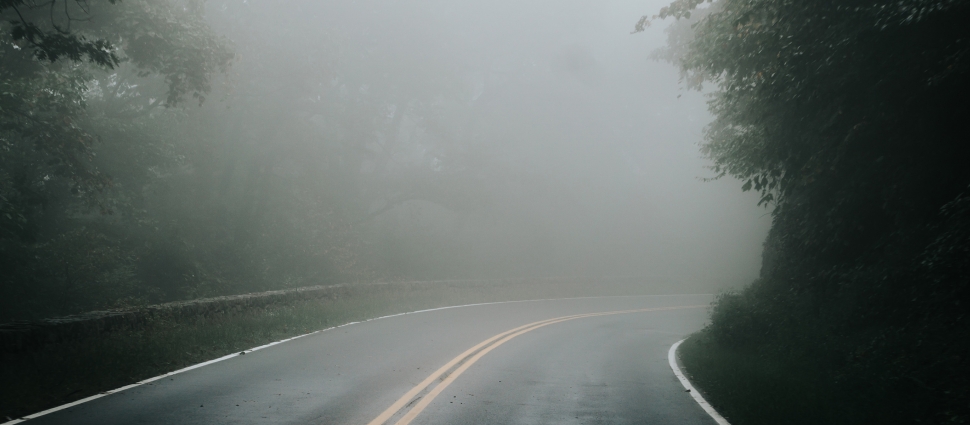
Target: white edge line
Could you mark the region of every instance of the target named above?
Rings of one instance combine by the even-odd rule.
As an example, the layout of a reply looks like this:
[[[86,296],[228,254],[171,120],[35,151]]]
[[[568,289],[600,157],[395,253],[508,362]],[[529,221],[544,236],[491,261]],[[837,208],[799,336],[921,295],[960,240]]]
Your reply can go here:
[[[653,297],[682,296],[689,295],[694,296],[711,295],[713,294],[664,294],[660,295],[625,295],[557,298],[491,302],[442,307],[394,314],[344,324],[295,336],[245,350],[193,365],[121,387],[84,398],[65,404],[5,422],[0,425],[12,425],[17,424],[97,399],[105,396],[123,391],[171,376],[236,357],[242,354],[256,351],[286,342],[330,330],[365,322],[390,318],[411,314],[436,311],[457,308],[497,304],[563,300],[623,297]],[[721,425],[730,425],[726,421]],[[689,384],[681,378],[685,385]],[[675,368],[675,374],[679,372]]]
[[[673,344],[668,352],[668,361],[673,372],[682,384],[686,390],[705,412],[709,414],[715,421],[718,425],[730,425],[730,423],[715,410],[692,385],[683,373],[677,363],[677,357],[676,352],[678,348],[684,341],[683,339]]]

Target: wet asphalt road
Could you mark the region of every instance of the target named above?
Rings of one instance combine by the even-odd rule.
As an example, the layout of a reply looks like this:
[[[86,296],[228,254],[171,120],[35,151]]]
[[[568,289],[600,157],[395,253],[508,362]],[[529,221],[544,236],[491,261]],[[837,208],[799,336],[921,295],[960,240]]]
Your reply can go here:
[[[473,346],[497,334],[536,321],[574,314],[661,307],[708,305],[710,295],[675,295],[590,298],[490,304],[414,313],[355,324],[308,336],[160,380],[28,421],[27,424],[367,424],[441,366]],[[676,380],[667,363],[667,351],[672,344],[702,327],[707,315],[705,307],[588,317],[551,324],[519,335],[482,356],[431,401],[411,424],[715,424]],[[405,413],[404,409],[387,423],[393,424]]]

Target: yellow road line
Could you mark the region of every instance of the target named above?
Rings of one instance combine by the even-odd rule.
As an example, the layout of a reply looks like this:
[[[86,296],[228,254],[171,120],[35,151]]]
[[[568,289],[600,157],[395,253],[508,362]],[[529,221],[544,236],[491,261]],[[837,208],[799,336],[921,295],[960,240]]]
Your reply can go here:
[[[395,425],[407,425],[423,411],[433,400],[439,394],[473,364],[490,351],[521,334],[555,323],[581,318],[629,313],[671,310],[706,307],[706,305],[696,305],[692,306],[667,307],[580,314],[548,319],[531,323],[503,332],[485,340],[462,353],[434,372],[416,386],[410,390],[367,425],[382,425],[395,414],[403,408],[436,380],[441,378],[449,370],[460,363],[462,363],[457,369],[446,377],[414,405]],[[497,340],[494,344],[488,345]]]
[[[424,380],[406,393],[376,418],[367,425],[378,425],[382,424],[414,397],[430,385],[438,378],[461,361],[482,347],[506,335],[540,323],[556,319],[549,319],[537,322],[521,326],[494,336],[472,347],[453,359],[430,375]]]

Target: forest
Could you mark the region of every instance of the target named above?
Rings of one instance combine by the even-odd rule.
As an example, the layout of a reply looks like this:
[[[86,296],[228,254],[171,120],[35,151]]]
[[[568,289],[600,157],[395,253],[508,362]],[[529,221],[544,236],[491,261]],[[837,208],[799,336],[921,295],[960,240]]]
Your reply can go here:
[[[590,37],[594,30],[554,14],[547,3],[517,5],[516,14],[489,4],[454,6],[447,1],[349,3],[174,0],[0,0],[0,324],[214,296],[339,283],[554,276],[631,277],[718,294],[707,327],[683,344],[683,362],[716,407],[738,423],[965,423],[970,421],[970,337],[966,313],[970,271],[970,105],[970,3],[962,0],[677,0],[637,21],[638,4],[608,9],[576,1],[555,4],[589,16],[610,15],[597,23],[623,34],[626,46]],[[636,43],[661,33],[665,48]]]
[[[640,21],[637,31],[666,16],[679,20],[668,32],[669,45],[655,54],[680,66],[682,83],[699,90],[710,84],[708,105],[715,118],[705,131],[702,149],[719,175],[737,177],[772,213],[772,227],[764,245],[760,278],[743,290],[724,293],[716,301],[709,326],[695,340],[690,353],[712,392],[722,397],[724,408],[752,423],[792,423],[791,410],[801,411],[797,423],[961,423],[970,420],[967,307],[970,270],[970,197],[968,76],[970,4],[962,1],[877,1],[679,0]],[[778,409],[750,410],[755,401],[735,402],[751,395],[740,389],[753,383],[799,394],[803,401],[786,400]],[[758,360],[737,361],[739,352]],[[772,396],[763,394],[754,397],[764,404]],[[780,365],[775,377],[766,365]],[[731,362],[743,372],[731,374]]]
[[[582,276],[641,277],[704,289],[741,284],[756,276],[760,242],[767,222],[762,209],[723,182],[703,183],[697,177],[709,175],[693,143],[706,114],[701,98],[678,89],[674,67],[648,60],[649,48],[663,44],[663,32],[645,38],[628,34],[639,4],[606,7],[583,3],[519,5],[521,19],[506,14],[507,4],[466,5],[434,0],[348,5],[300,1],[285,7],[262,1],[128,0],[49,1],[3,0],[2,6],[2,148],[0,159],[0,322],[43,319],[94,310],[136,308],[147,304],[306,286],[381,281]],[[597,17],[586,24],[575,16]],[[497,34],[488,25],[506,26]]]

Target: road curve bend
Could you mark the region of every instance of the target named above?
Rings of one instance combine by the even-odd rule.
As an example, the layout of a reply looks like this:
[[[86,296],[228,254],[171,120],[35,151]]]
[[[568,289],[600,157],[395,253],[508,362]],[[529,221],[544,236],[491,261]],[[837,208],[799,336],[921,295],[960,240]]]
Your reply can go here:
[[[703,325],[710,294],[579,298],[483,304],[400,315],[332,329],[187,371],[32,419],[28,424],[349,424],[372,425],[444,424],[713,424],[717,423],[689,395],[668,366],[668,347]]]

